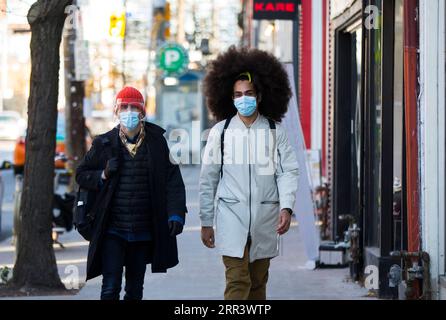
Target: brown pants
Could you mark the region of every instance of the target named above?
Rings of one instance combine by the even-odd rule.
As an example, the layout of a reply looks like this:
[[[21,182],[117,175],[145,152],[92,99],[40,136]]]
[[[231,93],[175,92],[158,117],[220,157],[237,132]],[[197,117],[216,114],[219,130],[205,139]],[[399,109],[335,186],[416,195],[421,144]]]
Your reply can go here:
[[[225,273],[226,277],[226,287],[224,295],[225,300],[266,300],[266,286],[268,279],[268,271],[270,263],[270,258],[257,260],[251,263],[249,261],[249,257],[248,246],[245,246],[244,258],[238,258],[223,256],[223,262],[226,269]]]

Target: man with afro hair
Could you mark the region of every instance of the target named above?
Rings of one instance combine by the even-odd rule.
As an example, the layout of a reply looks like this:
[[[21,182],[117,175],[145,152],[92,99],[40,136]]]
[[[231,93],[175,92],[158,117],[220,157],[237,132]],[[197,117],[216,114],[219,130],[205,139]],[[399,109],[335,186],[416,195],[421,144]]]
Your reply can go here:
[[[225,266],[226,286],[224,297],[228,300],[265,300],[270,260],[279,254],[279,238],[289,230],[297,190],[299,171],[296,156],[288,141],[286,133],[280,123],[286,112],[291,95],[291,90],[287,74],[282,65],[274,56],[262,50],[230,47],[228,51],[220,55],[210,65],[204,81],[204,90],[209,110],[219,122],[210,131],[205,151],[200,178],[200,202],[201,236],[203,244],[209,248],[219,248]],[[216,227],[216,233],[214,238],[214,222]]]

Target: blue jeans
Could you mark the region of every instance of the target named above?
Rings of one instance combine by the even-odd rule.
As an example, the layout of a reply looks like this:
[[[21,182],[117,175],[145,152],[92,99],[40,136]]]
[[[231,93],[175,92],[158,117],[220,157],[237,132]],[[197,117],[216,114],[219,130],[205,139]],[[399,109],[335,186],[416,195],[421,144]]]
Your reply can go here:
[[[123,268],[125,265],[125,293],[124,300],[141,300],[143,296],[143,287],[147,261],[151,251],[151,242],[147,241],[129,242],[115,235],[110,234],[106,234],[104,240],[102,248],[102,269],[103,277],[101,293],[101,300],[119,300],[122,282]]]

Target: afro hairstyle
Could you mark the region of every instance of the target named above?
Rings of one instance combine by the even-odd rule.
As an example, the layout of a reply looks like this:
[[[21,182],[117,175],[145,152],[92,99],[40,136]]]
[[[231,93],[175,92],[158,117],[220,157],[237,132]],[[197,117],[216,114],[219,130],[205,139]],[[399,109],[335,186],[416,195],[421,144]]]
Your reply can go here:
[[[218,122],[234,116],[237,112],[233,102],[233,89],[234,85],[237,80],[245,80],[247,77],[240,75],[247,72],[251,73],[253,83],[257,93],[261,95],[261,100],[258,106],[258,110],[260,114],[275,121],[280,122],[287,111],[290,98],[291,100],[292,93],[288,76],[283,66],[276,57],[269,53],[258,49],[238,48],[231,46],[227,51],[221,54],[209,64],[207,73],[204,80],[204,94],[206,98],[207,107]]]

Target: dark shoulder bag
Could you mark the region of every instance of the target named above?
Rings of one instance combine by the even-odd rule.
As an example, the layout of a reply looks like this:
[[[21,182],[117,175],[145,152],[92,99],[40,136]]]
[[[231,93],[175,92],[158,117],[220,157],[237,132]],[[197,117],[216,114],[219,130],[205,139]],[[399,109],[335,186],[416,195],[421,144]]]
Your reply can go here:
[[[75,201],[75,205],[73,221],[75,228],[81,235],[85,240],[90,241],[92,237],[93,231],[93,225],[94,217],[95,216],[91,215],[93,206],[95,202],[97,193],[98,192],[89,190],[79,187],[76,197]]]
[[[73,222],[75,228],[81,235],[86,241],[91,241],[93,234],[93,229],[95,214],[94,206],[101,191],[94,191],[83,188],[79,186],[75,201],[75,204]],[[103,144],[106,145],[110,143],[108,138],[103,138]],[[117,155],[117,151],[112,148],[111,156]],[[107,189],[107,183],[104,183],[103,188]]]

